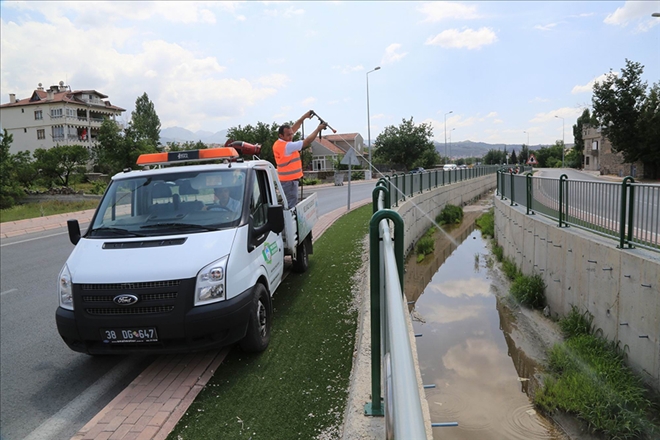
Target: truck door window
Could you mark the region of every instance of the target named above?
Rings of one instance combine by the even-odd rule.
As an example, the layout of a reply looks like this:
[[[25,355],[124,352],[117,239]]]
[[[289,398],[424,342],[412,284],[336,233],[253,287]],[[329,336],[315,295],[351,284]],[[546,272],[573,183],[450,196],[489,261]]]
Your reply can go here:
[[[257,228],[264,225],[267,221],[268,206],[266,173],[261,170],[255,170],[250,205],[250,213],[253,220],[253,227]]]

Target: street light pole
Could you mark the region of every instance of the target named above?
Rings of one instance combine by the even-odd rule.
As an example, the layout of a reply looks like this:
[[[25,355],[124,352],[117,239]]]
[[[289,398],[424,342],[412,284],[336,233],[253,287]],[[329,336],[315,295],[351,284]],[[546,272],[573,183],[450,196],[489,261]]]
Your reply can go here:
[[[372,70],[367,72],[366,75],[367,100],[367,112],[368,134],[368,153],[369,161],[371,164],[372,160],[371,140],[370,133],[370,125],[369,102],[369,89],[368,74],[375,71],[381,68],[378,66]],[[369,165],[369,169],[371,172],[371,165]]]
[[[445,113],[444,118],[444,128],[445,146],[445,156],[448,160],[449,158],[447,155],[447,137],[446,120],[446,116],[449,114],[453,113],[453,111],[449,111],[451,112]]]
[[[563,169],[565,165],[564,162],[565,147],[564,134],[565,134],[564,127],[564,118],[559,116],[555,115],[556,118],[561,118],[562,120],[562,167]]]
[[[452,128],[449,132],[449,140],[450,138],[449,145],[449,153],[451,157],[452,151],[452,143],[451,141],[452,133],[455,129],[456,128]]]

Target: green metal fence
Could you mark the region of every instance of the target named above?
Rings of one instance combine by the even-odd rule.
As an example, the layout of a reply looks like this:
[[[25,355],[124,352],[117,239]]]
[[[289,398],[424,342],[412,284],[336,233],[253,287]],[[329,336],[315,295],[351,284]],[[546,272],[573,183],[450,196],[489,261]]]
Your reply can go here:
[[[482,176],[496,173],[503,168],[501,165],[487,165],[483,166],[477,166],[470,168],[450,170],[431,170],[420,173],[400,173],[385,177],[385,185],[390,194],[392,206],[398,206],[400,202],[404,201],[408,198],[434,188]],[[531,167],[520,167],[521,170],[531,170]]]
[[[408,198],[437,187],[487,175],[496,175],[501,166],[484,166],[475,168],[446,171],[438,170],[419,173],[399,174],[379,180],[372,194],[373,214],[370,223],[370,280],[371,346],[371,401],[365,404],[365,416],[385,416],[386,438],[407,439],[426,439],[426,435],[412,348],[405,316],[408,312],[403,287],[404,225],[399,213],[389,208]],[[445,423],[432,423],[431,427],[456,426],[455,422]]]
[[[625,177],[621,183],[584,180],[570,180],[564,173],[559,179],[518,175],[498,171],[498,193],[504,199],[509,199],[512,205],[518,204],[527,207],[527,214],[539,213],[557,221],[559,227],[574,226],[616,239],[620,248],[631,248],[636,246],[660,252],[660,185],[635,183],[633,177]]]

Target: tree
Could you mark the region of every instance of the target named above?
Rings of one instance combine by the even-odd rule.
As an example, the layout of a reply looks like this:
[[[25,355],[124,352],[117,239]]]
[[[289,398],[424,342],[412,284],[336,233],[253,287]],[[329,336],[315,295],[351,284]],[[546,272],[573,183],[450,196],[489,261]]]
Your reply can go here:
[[[439,157],[432,140],[433,133],[431,124],[424,123],[417,125],[413,123],[412,116],[409,120],[403,119],[399,127],[389,126],[378,136],[374,143],[374,151],[375,160],[392,165],[397,164],[403,165],[409,170],[416,167],[421,167],[430,168],[439,162]]]
[[[483,163],[487,165],[502,164],[506,162],[505,154],[502,150],[490,149],[483,158]]]
[[[150,145],[154,147],[158,147],[160,140],[160,130],[161,124],[153,103],[149,99],[146,92],[136,99],[135,108],[131,115],[131,121],[126,131],[126,135],[136,141],[145,141]]]
[[[525,144],[523,144],[521,148],[521,152],[518,156],[519,163],[524,164],[526,164],[530,156],[529,155],[529,148],[530,147]]]
[[[5,128],[0,136],[0,208],[4,209],[15,205],[19,198],[24,194],[15,178],[15,172],[12,160],[12,155],[9,151],[13,140],[13,135],[9,133]]]
[[[278,138],[278,131],[280,125],[274,122],[270,125],[262,122],[258,122],[255,126],[250,125],[234,127],[229,128],[227,134],[227,138],[234,141],[242,141],[254,144],[261,144],[260,158],[267,160],[274,164],[276,164],[272,148],[273,144]],[[311,151],[307,148],[301,155],[304,167],[311,162]],[[300,132],[294,133],[293,142],[302,139]],[[288,125],[293,125],[293,122],[289,122]]]
[[[535,152],[535,156],[538,162],[540,168],[557,168],[561,167],[562,163],[562,151],[564,147],[563,141],[559,140],[555,142],[555,145],[548,147],[543,147],[536,151]]]
[[[518,158],[516,155],[515,150],[512,150],[512,152],[509,161],[510,164],[515,164],[519,163],[519,159]]]
[[[643,65],[626,59],[626,65],[622,70],[620,77],[616,75],[610,70],[604,81],[595,84],[592,101],[594,113],[601,123],[603,133],[611,143],[613,151],[622,153],[624,161],[628,163],[642,161],[645,166],[645,173],[655,178],[660,170],[660,160],[658,156],[658,137],[652,135],[657,132],[655,127],[658,123],[658,83],[652,86],[649,95],[646,94],[647,83],[642,81]]]
[[[137,168],[137,159],[141,154],[158,152],[157,148],[149,140],[143,139],[137,140],[130,136],[124,134],[118,124],[111,120],[106,118],[99,129],[98,142],[93,149],[92,156],[96,171],[108,174],[114,174],[128,168],[133,169]]]
[[[64,186],[68,186],[70,177],[73,173],[85,171],[85,166],[90,156],[89,152],[84,146],[78,145],[58,145],[49,149],[35,149],[34,156],[36,160],[35,166],[40,170],[40,175],[48,179],[49,186],[56,182]]]

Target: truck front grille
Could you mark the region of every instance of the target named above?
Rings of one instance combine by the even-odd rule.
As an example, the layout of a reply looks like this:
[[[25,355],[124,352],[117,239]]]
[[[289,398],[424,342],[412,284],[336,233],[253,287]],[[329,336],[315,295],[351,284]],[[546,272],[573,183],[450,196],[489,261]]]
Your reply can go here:
[[[122,315],[133,315],[148,314],[169,313],[174,309],[174,305],[168,305],[170,306],[165,306],[122,308],[88,308],[84,310],[89,314],[95,316]]]
[[[127,283],[95,284],[84,284],[74,285],[74,301],[87,316],[120,316],[161,314],[171,314],[176,308],[185,308],[185,290],[190,289],[194,284],[194,279],[189,280],[173,280]],[[114,302],[115,298],[121,295],[130,295],[136,297],[137,301],[130,305],[121,305]]]

